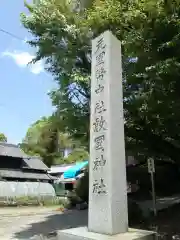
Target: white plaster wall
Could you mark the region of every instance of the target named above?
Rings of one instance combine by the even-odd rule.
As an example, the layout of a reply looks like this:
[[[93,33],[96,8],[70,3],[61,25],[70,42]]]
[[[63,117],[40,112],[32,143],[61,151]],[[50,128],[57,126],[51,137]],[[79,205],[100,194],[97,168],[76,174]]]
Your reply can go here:
[[[52,185],[48,183],[44,183],[40,182],[41,183],[35,182],[13,182],[7,181],[9,182],[1,181],[0,182],[0,197],[15,197],[30,196],[34,197],[42,195],[43,196],[52,196],[52,197],[56,196],[55,191]]]

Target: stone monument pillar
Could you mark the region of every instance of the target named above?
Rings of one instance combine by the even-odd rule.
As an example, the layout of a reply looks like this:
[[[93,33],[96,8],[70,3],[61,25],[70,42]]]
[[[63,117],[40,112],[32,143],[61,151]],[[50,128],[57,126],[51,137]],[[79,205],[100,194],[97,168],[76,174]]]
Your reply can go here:
[[[63,240],[118,240],[147,239],[149,240],[154,239],[154,233],[146,231],[133,229],[128,229],[127,189],[124,135],[123,102],[122,79],[121,46],[120,42],[114,37],[110,31],[106,31],[98,37],[92,41],[92,59],[91,82],[91,104],[90,145],[90,156],[89,169],[90,173],[89,201],[88,227],[80,227],[59,231],[58,239]]]
[[[113,235],[119,233],[123,233],[128,231],[127,191],[124,135],[123,101],[122,80],[121,45],[120,42],[108,31],[107,31],[92,41],[92,55],[91,88],[91,119],[90,152],[90,165],[89,169],[90,173],[89,204],[89,222],[88,227],[90,231],[105,234]]]

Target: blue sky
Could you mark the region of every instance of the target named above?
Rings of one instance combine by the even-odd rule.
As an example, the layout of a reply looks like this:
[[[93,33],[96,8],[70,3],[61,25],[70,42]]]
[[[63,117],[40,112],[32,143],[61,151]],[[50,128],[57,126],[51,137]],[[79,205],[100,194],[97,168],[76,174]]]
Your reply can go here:
[[[34,49],[30,48],[23,40],[33,38],[26,29],[24,29],[20,22],[20,13],[25,11],[23,0],[1,0],[0,17],[0,28],[10,32],[16,35],[22,39],[22,41],[11,37],[0,31],[0,107],[0,132],[2,132],[8,137],[8,142],[15,143],[19,143],[25,135],[28,128],[31,124],[43,116],[51,115],[52,111],[51,101],[47,95],[47,92],[56,86],[51,76],[44,71],[42,62],[30,67],[26,65],[32,58],[35,53]]]

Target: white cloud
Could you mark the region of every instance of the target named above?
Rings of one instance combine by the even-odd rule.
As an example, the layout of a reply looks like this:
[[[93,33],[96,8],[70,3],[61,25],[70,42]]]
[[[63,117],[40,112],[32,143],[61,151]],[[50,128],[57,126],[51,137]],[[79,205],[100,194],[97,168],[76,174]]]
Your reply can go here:
[[[28,67],[33,74],[39,74],[44,71],[43,61],[38,61],[37,63],[33,64],[29,64],[35,56],[34,56],[27,52],[19,52],[15,51],[11,52],[10,51],[6,51],[2,53],[2,56],[4,56],[12,58],[19,67]]]

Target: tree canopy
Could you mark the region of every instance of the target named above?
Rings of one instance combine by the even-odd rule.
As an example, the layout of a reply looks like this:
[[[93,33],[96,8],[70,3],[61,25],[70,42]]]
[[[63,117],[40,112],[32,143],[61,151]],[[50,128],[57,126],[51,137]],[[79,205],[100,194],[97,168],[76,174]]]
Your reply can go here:
[[[0,142],[7,142],[7,137],[2,133],[0,133]]]
[[[49,166],[53,165],[51,164],[70,163],[87,159],[88,153],[81,147],[79,142],[72,139],[67,133],[63,133],[60,131],[61,127],[61,123],[60,120],[53,116],[49,117],[44,117],[37,121],[29,127],[25,137],[20,145],[20,146],[24,151],[26,153],[33,156],[36,155],[42,158],[45,163]],[[72,152],[68,157],[64,157],[64,151],[71,148]]]
[[[20,146],[25,152],[26,153],[30,155],[37,155],[43,158],[44,162],[49,166],[58,161],[63,161],[63,156],[61,150],[63,150],[68,147],[71,148],[73,144],[73,142],[69,137],[67,134],[60,133],[59,128],[56,121],[55,120],[54,122],[52,117],[43,117],[43,118],[37,121],[29,127],[25,137],[20,145]]]
[[[87,151],[85,149],[81,148],[74,148],[76,149],[72,149],[74,150],[68,155],[66,159],[65,158],[66,163],[68,162],[73,163],[78,161],[78,162],[86,160],[89,160],[89,155]]]
[[[36,1],[31,5],[25,4],[29,11],[28,15],[22,14],[22,23],[34,36],[30,44],[37,49],[36,57],[35,61],[45,58],[47,71],[51,72],[57,82],[59,87],[50,94],[54,106],[57,106],[57,116],[60,116],[65,123],[63,126],[68,132],[88,146],[89,132],[89,115],[91,59],[91,40],[105,30],[110,30],[122,42],[123,60],[123,75],[124,105],[126,148],[135,154],[140,154],[143,156],[154,156],[157,158],[167,158],[179,163],[180,137],[180,114],[179,110],[180,66],[179,48],[180,44],[180,6],[178,1],[160,0],[151,0],[147,1],[139,0],[95,0],[91,6],[85,10],[75,8],[65,0],[46,0],[42,1]],[[136,62],[131,60],[136,58]]]

